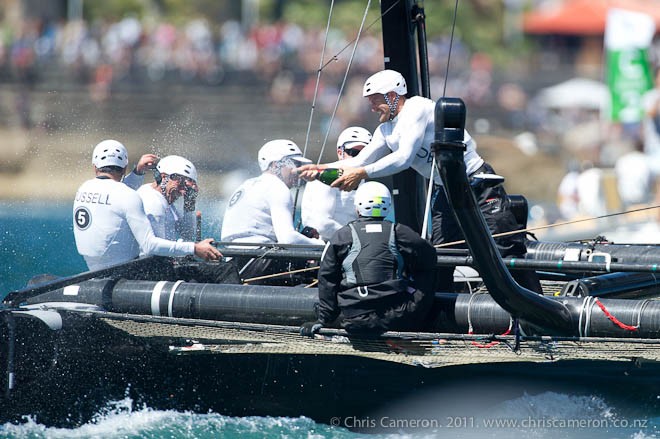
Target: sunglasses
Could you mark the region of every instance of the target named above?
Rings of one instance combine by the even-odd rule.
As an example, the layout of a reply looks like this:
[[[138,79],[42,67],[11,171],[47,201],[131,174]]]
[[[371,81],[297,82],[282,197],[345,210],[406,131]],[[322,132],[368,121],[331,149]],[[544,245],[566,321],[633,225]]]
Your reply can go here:
[[[344,146],[343,150],[344,154],[349,155],[347,156],[355,157],[360,153],[361,149],[346,149]]]
[[[172,174],[169,176],[170,180],[174,181],[180,184],[193,184],[194,182],[195,181],[190,178],[179,174]]]

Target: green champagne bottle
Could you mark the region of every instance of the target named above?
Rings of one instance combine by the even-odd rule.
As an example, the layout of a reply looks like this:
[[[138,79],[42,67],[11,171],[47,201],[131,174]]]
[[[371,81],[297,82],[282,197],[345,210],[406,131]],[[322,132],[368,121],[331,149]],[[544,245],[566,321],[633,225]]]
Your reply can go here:
[[[330,185],[338,178],[343,175],[343,170],[338,168],[326,168],[319,173],[318,179],[323,183]]]

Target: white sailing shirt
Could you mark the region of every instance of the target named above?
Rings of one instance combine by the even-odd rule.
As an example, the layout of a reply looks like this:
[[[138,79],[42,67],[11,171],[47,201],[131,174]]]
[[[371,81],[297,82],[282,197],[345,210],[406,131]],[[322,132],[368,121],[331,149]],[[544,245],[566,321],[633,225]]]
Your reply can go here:
[[[221,236],[222,241],[233,242],[303,244],[324,245],[323,241],[319,239],[308,238],[295,230],[293,223],[293,203],[290,190],[282,180],[273,174],[265,172],[258,177],[246,180],[233,194],[228,203],[223,220]]]
[[[152,226],[154,234],[158,237],[170,240],[175,240],[179,238],[192,241],[195,235],[195,219],[194,212],[185,212],[182,215],[175,205],[170,205],[160,191],[154,189],[151,184],[144,184],[136,191],[142,199],[144,210]]]
[[[135,258],[140,254],[168,256],[180,256],[194,254],[194,243],[169,241],[155,236],[148,218],[145,214],[140,196],[132,189],[123,183],[102,177],[89,180],[83,183],[78,190],[73,205],[73,221],[74,235],[78,252],[83,256],[90,270],[96,270],[127,261]]]
[[[342,191],[325,184],[317,180],[306,183],[301,204],[301,217],[303,225],[315,228],[319,233],[322,239],[326,241],[338,230],[350,222],[357,219],[358,217],[354,203],[355,191]]]
[[[328,167],[364,167],[370,178],[382,177],[395,174],[408,168],[412,168],[425,178],[429,178],[431,174],[433,155],[430,146],[434,140],[435,134],[434,118],[435,104],[433,100],[418,96],[407,98],[398,115],[392,120],[380,124],[375,131],[371,142],[355,157],[332,163]],[[466,148],[464,159],[466,166],[466,173],[470,175],[476,171],[485,163],[476,151],[476,143],[467,131],[464,132],[464,141]],[[441,185],[442,181],[438,173],[434,171],[434,183]]]

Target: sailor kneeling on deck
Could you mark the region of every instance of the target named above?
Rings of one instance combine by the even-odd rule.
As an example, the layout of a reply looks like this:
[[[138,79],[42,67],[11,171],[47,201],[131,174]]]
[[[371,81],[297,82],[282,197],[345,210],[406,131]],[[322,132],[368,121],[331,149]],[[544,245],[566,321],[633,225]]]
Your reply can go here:
[[[327,244],[321,260],[319,274],[319,312],[318,321],[305,323],[301,328],[301,334],[311,336],[322,327],[331,324],[341,315],[341,326],[351,333],[368,333],[377,334],[392,330],[400,331],[421,329],[433,302],[436,261],[436,253],[433,247],[407,226],[385,220],[392,203],[391,194],[386,186],[377,182],[366,182],[358,189],[355,196],[355,204],[359,218],[337,231]]]

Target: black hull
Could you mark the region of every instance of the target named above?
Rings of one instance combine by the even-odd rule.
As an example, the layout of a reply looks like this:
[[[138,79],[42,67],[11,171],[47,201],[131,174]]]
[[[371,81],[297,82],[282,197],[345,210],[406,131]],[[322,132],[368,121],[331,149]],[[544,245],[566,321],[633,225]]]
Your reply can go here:
[[[496,403],[529,394],[551,391],[600,396],[614,403],[629,400],[654,412],[659,412],[660,361],[568,360],[535,363],[510,361],[428,368],[347,355],[314,355],[227,353],[173,354],[170,346],[183,346],[191,342],[175,337],[146,338],[134,336],[107,324],[99,313],[63,312],[63,329],[53,330],[34,318],[16,318],[15,356],[11,367],[15,372],[14,388],[0,398],[0,422],[20,422],[26,414],[46,425],[70,427],[88,422],[108,402],[130,397],[139,408],[143,404],[155,409],[189,410],[201,413],[210,411],[233,416],[306,416],[323,423],[334,423],[333,418],[347,419],[380,416],[403,417],[407,407],[418,405],[432,417],[461,416],[483,412]],[[0,342],[2,367],[7,367],[8,333],[3,331]],[[3,373],[2,386],[6,388],[8,375]]]

